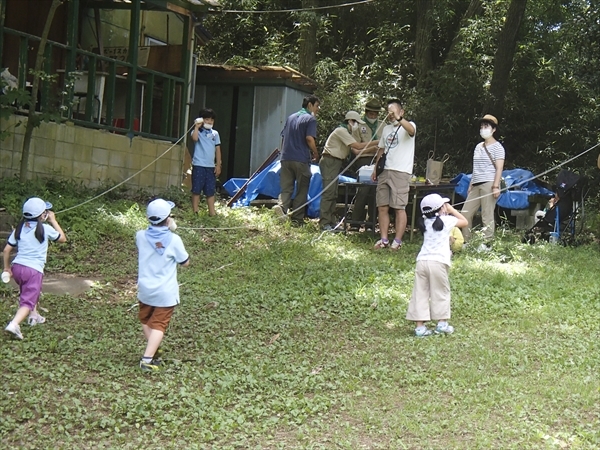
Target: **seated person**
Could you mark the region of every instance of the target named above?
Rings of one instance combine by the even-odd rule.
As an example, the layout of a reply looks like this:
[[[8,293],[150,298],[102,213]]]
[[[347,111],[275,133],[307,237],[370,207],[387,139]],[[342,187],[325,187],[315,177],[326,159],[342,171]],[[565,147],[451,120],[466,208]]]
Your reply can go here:
[[[552,209],[554,205],[558,200],[559,199],[558,194],[555,194],[555,197],[551,198],[548,202],[544,210],[540,210],[536,211],[535,215],[535,219],[536,223],[545,218],[547,212]]]

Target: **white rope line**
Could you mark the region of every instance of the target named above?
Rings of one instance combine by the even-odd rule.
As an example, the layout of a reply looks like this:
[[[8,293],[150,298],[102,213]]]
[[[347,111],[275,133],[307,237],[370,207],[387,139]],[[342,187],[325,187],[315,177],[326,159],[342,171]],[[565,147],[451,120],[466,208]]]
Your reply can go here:
[[[103,196],[127,182],[145,170],[152,165],[175,147],[191,130],[195,125],[194,123],[181,137],[166,150],[162,154],[157,157],[151,162],[126,179],[114,186],[99,194],[94,197],[87,200],[81,203],[63,210],[57,212],[54,214],[59,214],[75,209],[93,201]]]
[[[152,161],[129,177],[114,186],[95,196],[74,206],[64,209],[54,214],[60,214],[70,211],[93,201],[103,196],[131,180],[152,165],[169,152],[185,138],[195,125],[194,123],[182,136],[161,154]],[[534,180],[551,172],[586,154],[600,145],[600,141],[593,146],[553,167],[530,178],[520,181],[517,185],[521,185]],[[321,196],[331,185],[340,183],[336,177],[316,195],[297,208],[289,211],[283,216],[277,218],[281,220],[287,220],[289,216],[303,208]],[[180,229],[187,230],[217,231],[243,229],[255,228],[257,226],[251,225],[235,227],[210,228],[200,227],[179,227]],[[363,155],[369,143],[367,142],[362,150],[357,153],[354,157],[340,173],[343,174]],[[324,230],[317,238],[312,240],[313,243],[321,239],[324,234],[330,232],[335,232],[344,223],[346,212],[345,214],[337,225],[330,230]],[[373,137],[377,135],[385,124],[385,120],[383,120],[376,130],[371,136],[371,142]],[[494,194],[492,192],[469,200],[469,201],[479,200]],[[454,204],[454,206],[464,205],[467,200]],[[500,190],[501,193],[510,190],[508,186],[504,189]],[[366,0],[358,3],[366,3],[373,0]],[[376,152],[372,160],[373,161],[378,153]]]
[[[287,220],[295,212],[299,211],[322,195],[328,188],[334,184],[338,184],[338,180],[336,177],[316,195],[297,208],[292,210],[289,210],[286,215],[278,217],[279,220]],[[375,131],[371,136],[371,141],[367,142],[362,150],[357,154],[355,156],[341,172],[341,174],[345,173],[354,163],[358,159],[362,156],[370,142],[372,142],[374,136],[378,135],[379,133],[385,125],[385,121],[383,119]],[[254,225],[246,225],[246,226],[223,228],[208,228],[200,227],[196,228],[188,227],[178,227],[178,229],[195,230],[211,231],[230,230],[239,229],[254,228]],[[331,230],[324,230],[323,234],[329,232],[333,232],[339,228],[345,220],[345,215],[336,226]],[[372,160],[377,156],[377,151]]]
[[[254,14],[277,13],[304,12],[316,11],[317,10],[333,9],[352,6],[360,4],[371,3],[376,0],[362,0],[353,2],[336,5],[325,6],[306,8],[301,8],[282,10],[214,10],[220,13],[239,13]]]
[[[593,150],[600,145],[600,142],[590,148],[571,158],[557,165],[526,180],[519,181],[518,186],[534,180],[555,170]],[[310,203],[318,198],[328,188],[335,183],[339,183],[337,179],[334,179],[316,195],[299,207],[297,209],[288,211],[289,215],[303,208]],[[320,234],[311,240],[311,245],[318,241],[327,233],[339,232],[341,231],[336,231],[345,221],[345,216],[330,230],[322,230]],[[254,227],[256,227],[252,225],[226,228],[194,228],[178,227],[181,229],[215,231],[223,230],[244,229]],[[351,162],[342,170],[342,174],[351,167],[356,160],[361,157],[366,148],[367,144],[365,144],[365,148],[359,152]],[[382,122],[373,135],[372,133],[371,139],[379,133],[381,127],[385,125],[385,121]],[[470,200],[475,200],[483,198],[494,194],[490,193]],[[281,220],[288,220],[288,215],[277,217]],[[455,206],[464,204],[465,202],[455,203]],[[509,191],[508,187],[501,191]]]
[[[600,142],[592,147],[569,159],[543,172],[528,179],[519,182],[518,185],[520,185],[533,180],[553,171],[593,150],[600,145]],[[177,227],[180,229],[192,230],[215,231],[242,229],[256,228],[256,225],[247,225],[245,226],[222,228],[208,228],[200,227],[196,228],[188,227]],[[337,179],[334,179],[316,195],[299,207],[297,209],[288,211],[289,215],[303,208],[322,195],[325,190],[335,183],[339,183]],[[341,232],[338,230],[345,220],[345,216],[330,230],[324,230],[316,237],[311,240],[311,245],[318,241],[327,233]],[[342,174],[351,167],[356,160],[361,157],[368,144],[367,142],[364,149],[360,151],[348,165],[342,170]],[[371,139],[379,133],[381,127],[385,125],[385,121],[383,121],[372,135]],[[288,220],[288,215],[277,217],[281,220]],[[494,194],[492,193],[471,200],[479,199]],[[455,203],[455,206],[464,204],[465,202]],[[507,187],[502,191],[508,191]]]
[[[534,180],[551,172],[559,168],[580,157],[591,151],[600,145],[600,141],[598,143],[577,155],[572,157],[564,162],[558,164],[553,167],[530,178],[515,183],[519,186]],[[487,197],[493,195],[494,192],[470,199],[470,201],[479,200]],[[500,191],[501,193],[511,190],[508,186]],[[465,201],[457,203],[452,206],[464,205],[466,202],[466,198]]]
[[[344,231],[342,229],[338,230],[339,227],[343,224],[345,220],[345,216],[341,218],[341,219],[336,225],[336,226],[329,230],[321,230],[320,234],[316,237],[311,240],[311,245],[317,242],[322,239],[323,236],[328,233],[339,233]]]
[[[257,226],[253,225],[244,225],[246,226],[228,227],[215,228],[201,227],[182,227],[178,226],[177,229],[180,230],[190,230],[194,231],[198,230],[207,231],[212,231],[233,230],[239,229],[254,228],[258,228]]]

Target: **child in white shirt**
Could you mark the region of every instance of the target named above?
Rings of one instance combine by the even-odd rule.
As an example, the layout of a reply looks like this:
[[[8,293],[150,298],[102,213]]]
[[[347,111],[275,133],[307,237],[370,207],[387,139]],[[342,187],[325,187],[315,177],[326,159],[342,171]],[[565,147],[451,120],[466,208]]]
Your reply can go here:
[[[451,231],[454,227],[462,228],[468,226],[468,222],[463,215],[451,206],[448,198],[444,198],[437,194],[429,194],[421,202],[422,219],[418,222],[424,234],[424,240],[422,248],[417,257],[414,287],[405,319],[416,322],[415,335],[419,337],[428,336],[434,334],[451,334],[455,329],[447,323],[450,316],[450,286],[448,276],[451,260],[451,250],[448,244]],[[429,330],[424,323],[431,320],[438,320],[436,330]]]

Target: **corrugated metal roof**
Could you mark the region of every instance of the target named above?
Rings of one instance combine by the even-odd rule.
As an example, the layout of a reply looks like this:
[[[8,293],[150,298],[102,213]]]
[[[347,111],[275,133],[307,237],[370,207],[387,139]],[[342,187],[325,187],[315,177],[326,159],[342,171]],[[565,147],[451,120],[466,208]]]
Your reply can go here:
[[[198,64],[197,69],[197,73],[206,72],[213,72],[213,78],[218,77],[222,74],[229,79],[237,78],[242,79],[280,79],[284,81],[290,81],[296,84],[314,89],[319,85],[316,81],[294,69],[288,66],[268,66],[234,65]]]
[[[186,1],[194,5],[208,5],[214,7],[221,7],[221,6],[218,0],[188,0]]]
[[[130,4],[134,1],[141,1],[142,7],[144,9],[153,9],[157,7],[157,5],[164,4],[164,5],[171,4],[193,11],[198,11],[199,9],[206,10],[210,8],[217,8],[221,7],[219,0],[145,0],[84,0],[84,3],[91,4],[97,3],[106,5],[111,3],[124,4]]]

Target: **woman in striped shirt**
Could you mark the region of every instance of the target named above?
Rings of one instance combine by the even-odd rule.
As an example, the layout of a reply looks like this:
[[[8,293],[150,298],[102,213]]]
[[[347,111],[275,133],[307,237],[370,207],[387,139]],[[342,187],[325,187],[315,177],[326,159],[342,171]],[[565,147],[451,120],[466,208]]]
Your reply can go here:
[[[493,238],[495,226],[494,219],[494,213],[497,200],[500,194],[500,186],[505,156],[505,150],[501,143],[494,138],[498,125],[498,120],[494,116],[487,114],[480,121],[480,134],[483,140],[475,147],[473,159],[473,171],[467,198],[461,212],[469,223],[468,227],[462,229],[465,241],[469,240],[471,234],[472,220],[475,213],[481,208],[481,215],[485,240],[489,241]]]

